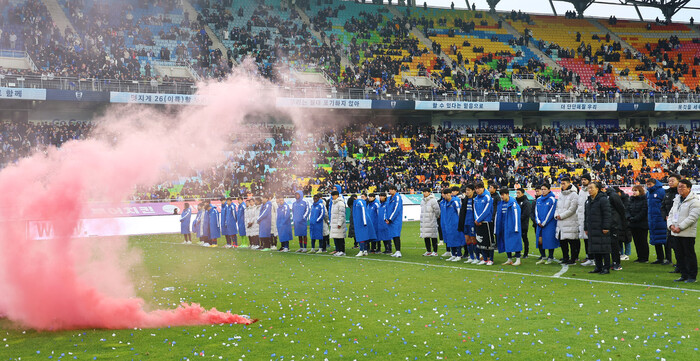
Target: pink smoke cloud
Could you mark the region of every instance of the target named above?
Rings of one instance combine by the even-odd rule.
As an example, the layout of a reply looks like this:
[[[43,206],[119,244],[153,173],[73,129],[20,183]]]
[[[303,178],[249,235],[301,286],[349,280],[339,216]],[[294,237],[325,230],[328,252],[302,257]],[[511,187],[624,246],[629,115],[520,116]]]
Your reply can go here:
[[[257,139],[240,140],[231,145],[230,133],[247,131],[246,117],[252,114],[269,112],[276,96],[263,92],[266,85],[240,73],[223,82],[203,85],[198,95],[207,98],[206,104],[161,110],[152,107],[122,106],[110,109],[102,119],[97,120],[98,124],[91,139],[68,142],[60,148],[34,154],[0,171],[0,202],[4,207],[0,212],[3,231],[0,240],[0,314],[25,327],[43,330],[87,328],[126,328],[228,323],[248,324],[255,321],[245,317],[203,308],[199,304],[183,305],[175,309],[147,311],[143,300],[137,297],[128,273],[128,265],[139,262],[139,257],[128,250],[126,238],[94,239],[77,239],[73,233],[82,216],[87,213],[86,202],[94,200],[116,202],[124,201],[138,185],[152,185],[164,180],[166,171],[187,173],[193,169],[204,169],[224,160],[224,150],[240,150]],[[27,222],[50,221],[53,226],[53,240],[35,240],[27,238]]]

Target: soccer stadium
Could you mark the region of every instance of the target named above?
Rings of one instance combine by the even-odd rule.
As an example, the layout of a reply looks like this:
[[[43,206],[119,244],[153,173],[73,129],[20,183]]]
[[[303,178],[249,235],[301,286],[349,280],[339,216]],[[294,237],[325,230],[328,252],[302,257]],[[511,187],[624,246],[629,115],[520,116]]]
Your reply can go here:
[[[0,360],[570,360],[700,360],[700,287],[697,282],[698,221],[700,217],[700,73],[700,0],[468,0],[456,4],[450,0],[136,0],[0,0]]]

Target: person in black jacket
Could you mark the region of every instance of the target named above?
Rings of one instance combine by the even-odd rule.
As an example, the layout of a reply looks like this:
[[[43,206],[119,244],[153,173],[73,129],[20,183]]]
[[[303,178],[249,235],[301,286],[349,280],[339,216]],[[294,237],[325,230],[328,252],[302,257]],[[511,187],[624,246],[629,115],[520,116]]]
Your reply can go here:
[[[541,189],[536,187],[535,192],[535,197],[532,201],[531,203],[531,207],[530,218],[532,222],[533,228],[537,228],[537,223],[535,218],[534,205],[535,205],[537,200],[541,195]]]
[[[354,227],[353,212],[351,211],[349,217],[349,223],[348,238],[352,238],[354,240],[354,244],[353,248],[358,247],[359,249],[359,245],[355,239],[355,232]],[[352,207],[357,197],[356,195],[351,195],[348,199],[347,203],[347,207],[351,210],[353,209]]]
[[[630,202],[630,198],[628,194],[623,191],[619,186],[614,186],[615,191],[620,198],[624,206],[625,210],[625,219],[624,217],[625,227],[622,233],[622,241],[621,245],[623,246],[621,249],[621,260],[629,260],[629,256],[631,255],[631,246],[632,238],[631,233],[629,229],[628,223],[628,218]]]
[[[595,262],[595,269],[588,273],[610,274],[610,253],[612,249],[611,245],[610,232],[612,224],[612,213],[609,201],[605,194],[600,191],[601,187],[600,183],[595,182],[589,184],[588,188],[589,192],[589,197],[585,205],[584,230],[589,240],[589,252],[594,256]]]
[[[611,270],[622,270],[620,254],[621,245],[627,226],[625,207],[621,199],[613,188],[608,187],[601,191],[608,197],[611,209],[612,223],[610,230],[611,232],[610,237],[612,242],[611,247],[612,265]]]
[[[492,198],[493,214],[493,219],[495,220],[497,211],[499,208],[500,210],[499,205],[501,201],[501,197],[498,191],[499,187],[498,186],[495,182],[489,180],[488,185],[488,190]],[[495,232],[493,235],[493,239],[495,240],[496,239]],[[495,231],[495,227],[494,230]]]
[[[673,200],[678,194],[677,187],[681,178],[676,174],[671,174],[668,178],[668,182],[669,188],[665,190],[665,195],[662,201],[661,212],[664,218],[667,219],[673,205]],[[671,237],[670,231],[667,231],[667,241],[665,245],[665,252],[666,258],[662,264],[667,265],[672,264],[672,256],[671,249],[676,252],[675,246],[670,239]],[[677,266],[671,273],[679,273]]]
[[[520,188],[516,190],[516,201],[521,209],[521,236],[523,243],[524,252],[521,258],[528,258],[529,248],[529,241],[528,237],[529,229],[529,224],[528,220],[530,219],[532,211],[532,205],[526,194],[524,189]]]
[[[646,263],[649,259],[649,244],[647,243],[648,233],[648,221],[647,217],[648,213],[648,207],[645,188],[640,185],[635,185],[633,188],[633,194],[630,198],[630,202],[627,210],[628,228],[631,233],[637,255],[637,259],[633,262]]]

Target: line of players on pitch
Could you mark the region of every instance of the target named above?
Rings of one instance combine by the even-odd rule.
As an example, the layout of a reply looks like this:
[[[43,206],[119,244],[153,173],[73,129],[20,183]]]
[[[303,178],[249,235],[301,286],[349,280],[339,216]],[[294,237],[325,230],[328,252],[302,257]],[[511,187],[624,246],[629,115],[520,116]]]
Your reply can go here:
[[[338,191],[333,191],[329,200],[323,199],[319,194],[313,195],[313,204],[309,205],[303,198],[303,193],[300,191],[295,194],[295,202],[290,206],[281,198],[275,199],[276,207],[268,196],[255,197],[253,204],[249,205],[239,196],[237,205],[231,198],[221,200],[221,211],[208,200],[197,205],[198,210],[193,223],[191,206],[186,202],[180,219],[181,231],[186,244],[192,244],[192,232],[198,236],[200,245],[207,247],[217,247],[219,237],[224,236],[226,240],[225,248],[238,248],[238,236],[249,238],[250,248],[265,251],[277,249],[277,241],[281,243],[280,252],[289,252],[289,243],[294,237],[298,237],[299,245],[297,252],[325,253],[332,237],[336,249],[330,253],[336,256],[346,256],[345,241],[347,232],[346,203]],[[358,198],[350,197],[347,206],[351,208],[351,236],[360,250],[357,256],[365,256],[371,253],[380,253],[389,254],[393,257],[401,257],[401,235],[403,216],[403,202],[396,186],[389,186],[389,193],[371,194],[363,194]],[[380,252],[382,241],[384,245],[384,252]],[[311,248],[307,248],[310,236]],[[392,240],[395,250],[392,254]]]
[[[276,249],[277,241],[281,242],[280,252],[289,252],[289,242],[296,236],[300,242],[298,252],[325,253],[331,237],[335,245],[334,256],[345,256],[346,220],[346,203],[337,190],[332,193],[328,202],[316,193],[311,206],[303,198],[303,193],[299,190],[291,207],[282,198],[276,199],[277,208],[267,196],[257,197],[249,207],[240,196],[236,205],[231,198],[221,200],[221,212],[208,201],[200,203],[190,231],[191,209],[186,202],[180,221],[185,243],[191,244],[192,230],[199,238],[201,246],[216,247],[222,234],[226,239],[226,248],[238,248],[238,236],[249,238],[251,248],[266,251]],[[520,202],[516,202],[507,188],[499,189],[500,201],[495,202],[491,193],[486,191],[482,182],[460,189],[456,187],[443,189],[441,199],[437,201],[430,189],[423,189],[423,198],[421,202],[420,237],[424,239],[426,251],[423,256],[438,256],[438,238],[443,238],[448,251],[442,256],[454,262],[466,259],[465,263],[493,266],[495,250],[506,254],[508,259],[504,264],[521,265],[522,232],[527,232],[527,220],[523,231]],[[403,215],[403,202],[395,186],[389,186],[389,193],[363,194],[357,199],[350,197],[348,206],[352,208],[351,221],[351,234],[360,250],[357,257],[375,253],[389,254],[393,257],[401,257],[401,234]],[[557,246],[547,244],[556,227],[553,216],[557,201],[549,191],[546,197],[540,197],[535,208],[535,216],[537,220],[538,248],[550,250],[550,258],[541,257],[541,263],[554,263],[553,250]],[[311,238],[311,249],[307,249],[309,234]],[[392,240],[395,250],[392,254]]]

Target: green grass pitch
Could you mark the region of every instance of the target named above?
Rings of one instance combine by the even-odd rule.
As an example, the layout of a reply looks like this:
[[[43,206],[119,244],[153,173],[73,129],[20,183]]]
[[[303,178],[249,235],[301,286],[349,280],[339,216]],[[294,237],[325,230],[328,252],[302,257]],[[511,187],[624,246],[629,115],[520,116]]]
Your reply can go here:
[[[6,320],[0,320],[0,360],[195,360],[199,359],[230,360],[552,360],[692,360],[700,358],[700,284],[674,283],[670,266],[623,262],[623,270],[609,275],[588,275],[589,267],[573,266],[560,277],[552,277],[562,269],[560,265],[534,265],[536,258],[528,258],[521,267],[501,266],[506,256],[496,255],[497,265],[489,267],[446,262],[440,257],[423,257],[423,241],[418,238],[418,222],[403,224],[403,259],[394,259],[387,256],[347,257],[251,251],[181,245],[180,235],[144,236],[130,238],[130,246],[143,250],[144,268],[134,280],[149,308],[171,308],[182,302],[194,302],[260,319],[252,326],[216,325],[147,329],[40,332],[21,329]]]

